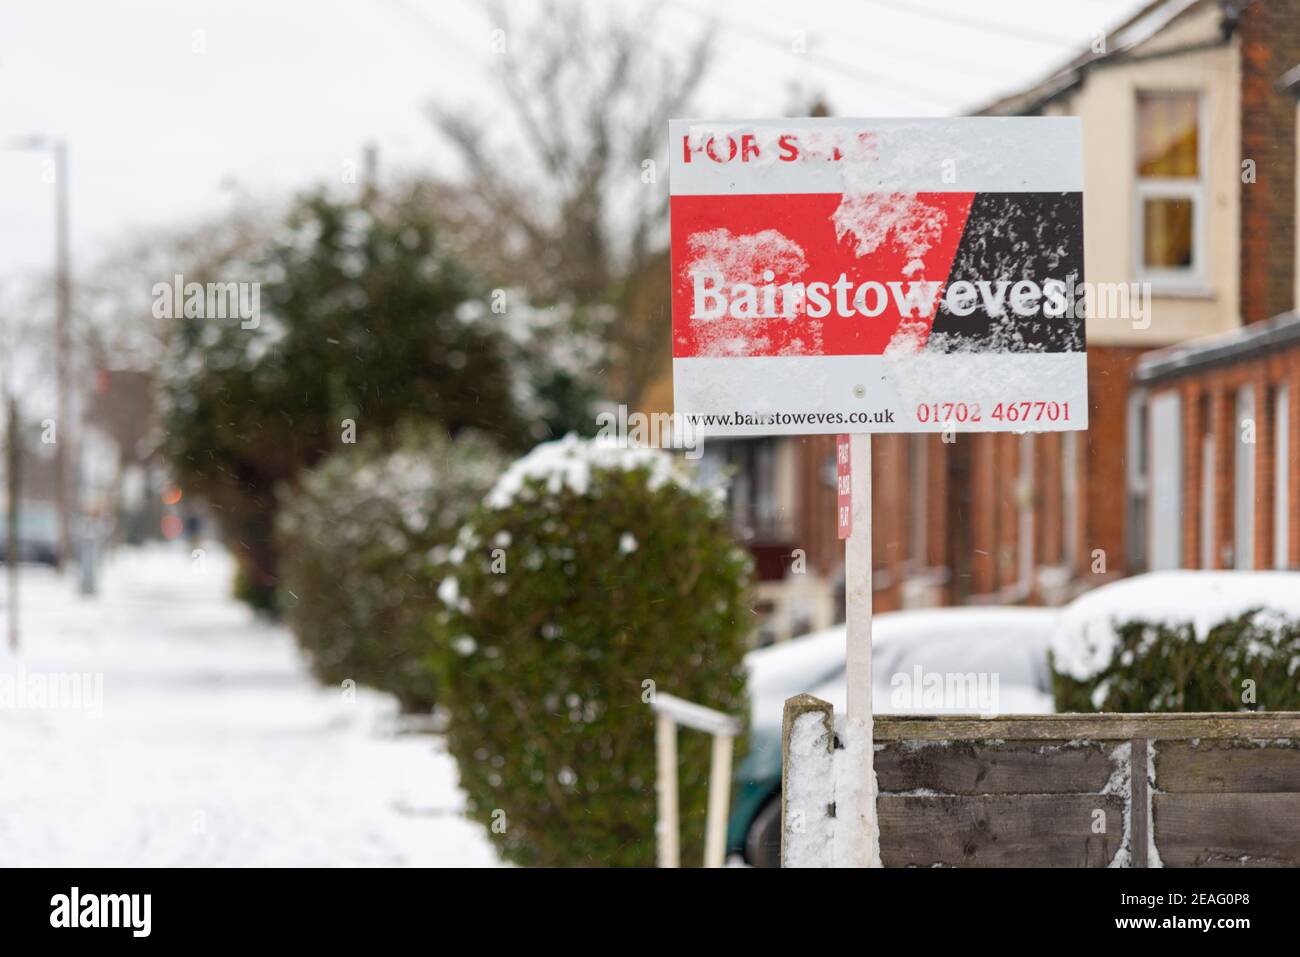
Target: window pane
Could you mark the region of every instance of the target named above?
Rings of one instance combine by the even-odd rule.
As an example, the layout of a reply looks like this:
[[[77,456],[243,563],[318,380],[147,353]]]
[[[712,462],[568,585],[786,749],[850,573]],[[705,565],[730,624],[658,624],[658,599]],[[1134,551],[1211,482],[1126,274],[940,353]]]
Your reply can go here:
[[[1198,156],[1197,95],[1188,93],[1141,93],[1138,97],[1138,175],[1149,177],[1179,177],[1194,178],[1198,176]]]
[[[1150,402],[1151,486],[1149,501],[1150,542],[1149,565],[1152,571],[1182,568],[1182,414],[1181,395],[1174,390],[1154,396]]]
[[[1192,266],[1193,204],[1192,199],[1174,198],[1144,199],[1143,206],[1143,262],[1148,268],[1183,268]]]

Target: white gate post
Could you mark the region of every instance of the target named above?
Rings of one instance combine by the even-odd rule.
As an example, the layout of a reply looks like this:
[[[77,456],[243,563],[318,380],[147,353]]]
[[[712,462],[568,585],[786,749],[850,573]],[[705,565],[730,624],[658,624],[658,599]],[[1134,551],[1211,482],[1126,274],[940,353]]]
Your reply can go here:
[[[656,717],[657,784],[658,810],[658,866],[662,868],[676,868],[680,866],[677,764],[677,751],[676,747],[677,729],[675,720],[667,712],[657,712]]]
[[[680,846],[676,736],[678,724],[711,734],[712,741],[703,866],[722,867],[725,863],[727,821],[731,787],[731,769],[735,737],[743,731],[744,725],[740,720],[716,710],[664,693],[657,693],[650,705],[656,714],[658,816],[657,826],[659,867],[680,867]]]
[[[706,825],[706,840],[703,865],[707,868],[717,868],[725,865],[727,819],[729,803],[732,756],[734,737],[726,733],[716,733],[712,740],[711,766]]]

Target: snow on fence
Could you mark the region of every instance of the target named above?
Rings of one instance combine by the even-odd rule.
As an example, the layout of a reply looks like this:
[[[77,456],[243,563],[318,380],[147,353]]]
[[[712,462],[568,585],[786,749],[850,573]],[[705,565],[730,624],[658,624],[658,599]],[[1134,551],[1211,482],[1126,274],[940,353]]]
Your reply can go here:
[[[874,732],[881,856],[884,866],[1062,866],[1087,867],[1232,866],[1300,866],[1300,713],[1070,714],[996,717],[876,716]],[[783,732],[782,863],[786,867],[832,866],[835,862],[835,783],[841,754],[831,705],[807,694],[786,701]]]
[[[664,693],[656,693],[650,704],[656,715],[657,787],[658,802],[657,825],[658,867],[680,867],[680,826],[679,821],[676,738],[678,724],[713,735],[706,823],[704,867],[722,867],[725,859],[726,828],[731,784],[731,770],[734,740],[743,730],[743,723],[738,719],[710,708]]]

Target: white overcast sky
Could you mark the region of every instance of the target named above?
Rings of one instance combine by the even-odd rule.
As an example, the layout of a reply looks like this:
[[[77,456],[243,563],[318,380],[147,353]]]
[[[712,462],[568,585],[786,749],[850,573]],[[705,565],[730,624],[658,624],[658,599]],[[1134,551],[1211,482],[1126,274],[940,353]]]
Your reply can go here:
[[[383,169],[449,170],[447,154],[423,112],[428,101],[476,106],[491,116],[490,27],[478,0],[5,0],[0,6],[0,283],[11,291],[52,264],[54,189],[42,183],[42,156],[4,151],[13,138],[41,133],[65,137],[70,146],[71,225],[75,273],[128,237],[197,222],[229,205],[236,193],[273,197],[324,181],[338,182],[343,162],[358,159],[366,142],[377,144]],[[691,112],[696,116],[755,117],[787,112],[795,100],[820,92],[840,116],[953,115],[1045,74],[1139,6],[1139,0],[627,0],[584,0],[594,6],[659,7],[661,42],[671,45],[715,23],[716,59]],[[807,55],[791,52],[796,30],[807,36]],[[511,8],[524,13],[534,0],[512,0]],[[193,52],[199,30],[207,52]]]

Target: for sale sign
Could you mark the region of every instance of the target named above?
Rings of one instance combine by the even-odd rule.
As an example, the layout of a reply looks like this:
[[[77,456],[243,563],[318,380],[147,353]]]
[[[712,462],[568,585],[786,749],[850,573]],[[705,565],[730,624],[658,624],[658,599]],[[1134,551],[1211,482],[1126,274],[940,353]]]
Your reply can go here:
[[[852,535],[852,486],[851,463],[851,437],[847,434],[837,435],[836,462],[837,504],[837,534],[840,540],[846,539]]]
[[[1086,362],[1083,309],[1082,151],[1078,119],[1037,117],[924,120],[849,120],[836,118],[734,122],[673,121],[670,126],[674,389],[676,410],[706,436],[796,433],[1067,430],[1087,427]]]

